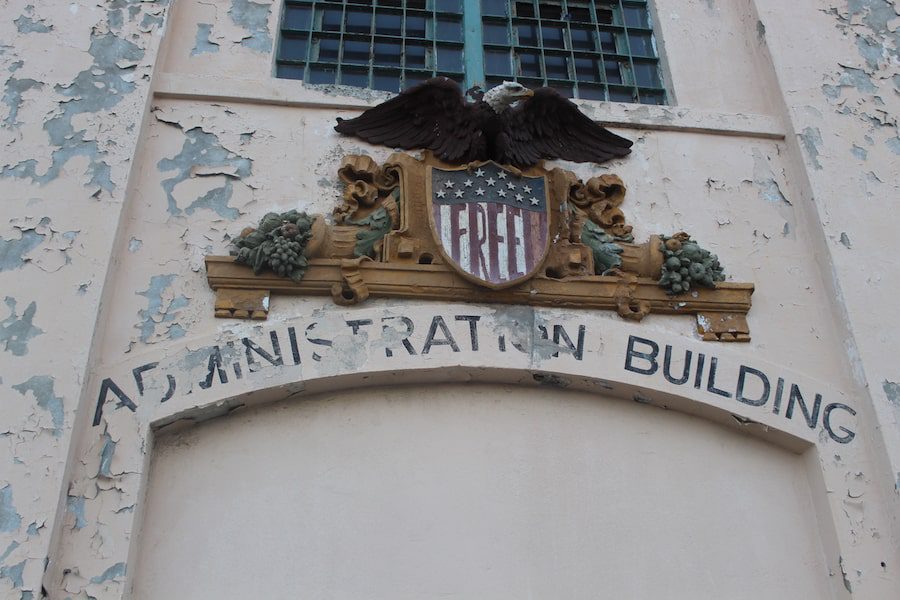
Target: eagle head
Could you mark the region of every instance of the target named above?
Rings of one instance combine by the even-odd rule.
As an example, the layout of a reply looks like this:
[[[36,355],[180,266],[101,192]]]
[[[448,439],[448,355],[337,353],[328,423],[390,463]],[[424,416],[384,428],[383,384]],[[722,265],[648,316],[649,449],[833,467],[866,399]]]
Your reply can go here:
[[[483,101],[487,103],[498,114],[502,112],[510,106],[521,99],[533,95],[533,91],[516,82],[505,81],[500,85],[496,86],[484,94]]]

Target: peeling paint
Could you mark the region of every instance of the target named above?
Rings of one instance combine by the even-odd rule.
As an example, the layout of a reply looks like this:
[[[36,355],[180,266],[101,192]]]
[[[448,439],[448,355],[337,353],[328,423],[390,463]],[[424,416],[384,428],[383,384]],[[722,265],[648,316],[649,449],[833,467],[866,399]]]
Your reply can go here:
[[[0,488],[0,532],[9,533],[17,531],[21,525],[21,516],[17,511],[13,503],[13,491],[11,483]]]
[[[4,566],[0,567],[0,578],[5,578],[10,580],[14,588],[21,588],[24,584],[23,578],[24,568],[26,564],[25,559],[17,564],[8,567]]]
[[[17,356],[25,356],[28,352],[28,341],[44,332],[32,324],[37,308],[36,302],[32,301],[25,310],[21,317],[16,313],[17,302],[15,298],[6,297],[5,302],[10,311],[10,315],[0,323],[0,340],[3,344],[3,349]]]
[[[81,496],[75,496],[69,495],[67,498],[67,511],[75,517],[74,529],[81,529],[87,526],[87,522],[85,516],[85,498]]]
[[[178,317],[178,311],[189,304],[189,299],[182,295],[172,298],[168,300],[164,298],[166,290],[170,287],[177,276],[176,274],[153,275],[147,289],[136,294],[145,297],[148,303],[148,308],[139,310],[139,315],[142,320],[136,327],[140,330],[140,341],[144,343],[152,343],[157,333],[157,325],[169,325],[165,328],[168,339],[175,339],[184,335],[184,329],[179,325],[172,323]]]
[[[231,181],[226,180],[222,187],[215,188],[195,200],[183,210],[189,215],[194,213],[196,210],[205,208],[213,211],[221,217],[231,220],[237,219],[240,215],[240,211],[235,208],[228,205],[233,193],[233,187]]]
[[[89,161],[87,172],[90,176],[90,184],[112,193],[116,185],[111,181],[111,166],[104,160],[108,153],[100,147],[96,139],[91,139],[85,129],[75,130],[72,120],[79,114],[96,113],[113,108],[127,95],[134,91],[136,84],[121,76],[126,72],[131,72],[133,67],[122,69],[116,63],[122,60],[139,61],[144,57],[144,50],[135,44],[110,33],[100,34],[94,33],[88,53],[95,59],[91,67],[80,72],[71,84],[55,86],[55,91],[67,99],[59,103],[61,113],[45,122],[44,129],[50,138],[50,145],[56,147],[52,154],[52,163],[44,174],[38,174],[38,161],[30,158],[0,170],[0,177],[25,178],[42,185],[58,178],[62,169],[71,158],[78,156],[88,157]]]
[[[232,0],[228,14],[234,23],[248,32],[248,36],[241,40],[241,45],[259,52],[269,52],[272,47],[272,39],[269,32],[268,22],[272,4],[265,4],[244,0]]]
[[[754,167],[753,182],[759,191],[759,196],[761,199],[771,203],[785,203],[791,206],[791,202],[787,200],[775,178],[767,159],[759,149],[753,148]]]
[[[819,147],[822,143],[822,139],[821,134],[818,128],[806,127],[799,136],[802,144],[808,155],[813,166],[817,170],[821,170],[822,166],[818,160],[819,154]]]
[[[846,247],[847,249],[851,249],[851,244],[849,236],[845,232],[841,232],[840,237],[840,243]]]
[[[7,81],[5,87],[5,92],[1,101],[9,107],[8,115],[3,120],[4,126],[8,128],[16,127],[22,123],[17,120],[19,110],[22,104],[24,93],[34,88],[42,88],[43,84],[33,79],[19,79],[11,76]]]
[[[38,233],[32,229],[21,229],[21,236],[17,239],[5,239],[0,236],[0,272],[18,269],[23,267],[28,260],[24,256],[39,246],[43,241],[45,236]],[[49,219],[45,219],[42,223],[49,223]]]
[[[101,452],[101,456],[98,474],[104,477],[111,477],[112,475],[110,470],[113,457],[115,453],[117,442],[115,442],[107,432],[103,434],[104,443]]]
[[[132,237],[129,241],[128,247],[128,251],[132,253],[137,252],[143,246],[143,241],[134,237]]]
[[[885,380],[882,386],[885,394],[887,398],[896,408],[900,408],[900,384],[891,381]]]
[[[868,151],[861,147],[854,144],[850,152],[858,159],[863,161],[867,160],[868,155]]]
[[[220,44],[210,39],[212,25],[208,23],[198,23],[195,41],[195,45],[191,51],[191,55],[194,56],[206,53],[218,53]]]
[[[52,431],[54,436],[58,437],[62,435],[62,429],[64,421],[64,415],[63,398],[56,396],[54,392],[54,381],[53,377],[45,375],[33,376],[26,381],[20,384],[11,386],[22,395],[26,395],[30,391],[34,395],[38,406],[44,409],[50,414],[53,425]]]
[[[97,584],[119,578],[124,577],[126,573],[126,566],[124,562],[119,562],[108,568],[100,575],[90,578],[91,583]]]
[[[900,155],[900,136],[891,138],[885,142],[886,144],[893,154]]]
[[[186,139],[180,153],[170,158],[161,159],[156,166],[161,172],[176,171],[176,175],[160,182],[167,195],[169,215],[176,216],[185,212],[189,214],[199,208],[209,208],[224,218],[235,219],[240,215],[239,211],[227,204],[231,197],[233,189],[230,181],[226,181],[225,185],[210,191],[193,202],[185,210],[179,207],[174,195],[175,187],[195,175],[197,167],[213,167],[233,169],[233,176],[237,178],[248,177],[252,172],[252,161],[248,158],[240,156],[224,148],[215,134],[205,132],[199,128],[193,128],[185,131]]]
[[[38,20],[24,14],[13,21],[19,33],[27,34],[28,33],[47,33],[53,30],[53,26],[45,24],[42,19]]]

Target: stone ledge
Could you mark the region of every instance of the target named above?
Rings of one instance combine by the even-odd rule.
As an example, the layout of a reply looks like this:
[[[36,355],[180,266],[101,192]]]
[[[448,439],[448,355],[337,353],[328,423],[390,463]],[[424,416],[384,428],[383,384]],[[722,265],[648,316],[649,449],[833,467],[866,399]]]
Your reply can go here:
[[[155,80],[154,93],[156,98],[287,106],[298,108],[338,110],[365,110],[392,96],[386,92],[332,85],[310,86],[298,81],[272,78],[259,80],[222,78],[174,73],[160,73]],[[778,119],[765,115],[737,113],[723,113],[673,106],[658,106],[622,103],[602,103],[587,101],[576,101],[584,112],[594,119],[612,127],[628,129],[681,132],[781,140],[785,138],[784,129]]]

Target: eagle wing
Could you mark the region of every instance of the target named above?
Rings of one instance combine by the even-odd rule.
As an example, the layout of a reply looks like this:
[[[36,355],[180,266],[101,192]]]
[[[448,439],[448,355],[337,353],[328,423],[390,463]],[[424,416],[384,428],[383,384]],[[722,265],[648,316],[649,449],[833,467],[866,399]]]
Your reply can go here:
[[[497,145],[501,161],[520,166],[530,166],[542,159],[559,159],[572,161],[601,163],[613,158],[628,155],[633,142],[612,133],[583,114],[574,103],[558,94],[555,90],[546,87],[535,90],[534,95],[503,113],[503,130]]]
[[[460,163],[478,159],[480,154],[484,154],[486,146],[473,107],[466,102],[457,83],[445,77],[436,77],[406,90],[395,97],[363,112],[359,117],[347,120],[339,118],[335,130],[343,134],[355,136],[371,143],[406,149],[428,148],[444,161]]]

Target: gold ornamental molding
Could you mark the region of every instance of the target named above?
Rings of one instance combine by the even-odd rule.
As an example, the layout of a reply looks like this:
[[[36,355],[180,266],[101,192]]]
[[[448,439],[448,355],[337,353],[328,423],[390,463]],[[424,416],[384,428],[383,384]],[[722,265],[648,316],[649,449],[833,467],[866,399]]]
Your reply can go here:
[[[425,150],[421,159],[395,152],[382,166],[367,156],[346,156],[337,174],[345,185],[342,205],[333,210],[334,224],[328,224],[322,216],[293,211],[267,214],[255,228],[246,228],[235,241],[233,256],[206,256],[208,283],[216,293],[215,316],[222,318],[267,319],[270,294],[329,296],[340,306],[356,305],[372,297],[511,304],[565,308],[613,310],[626,319],[639,321],[649,313],[694,315],[700,336],[707,341],[745,342],[751,339],[746,317],[750,308],[753,283],[727,283],[717,257],[703,249],[684,232],[669,237],[655,235],[636,245],[621,208],[627,188],[617,175],[604,175],[582,182],[570,171],[538,165],[523,170],[485,160],[452,166]]]

